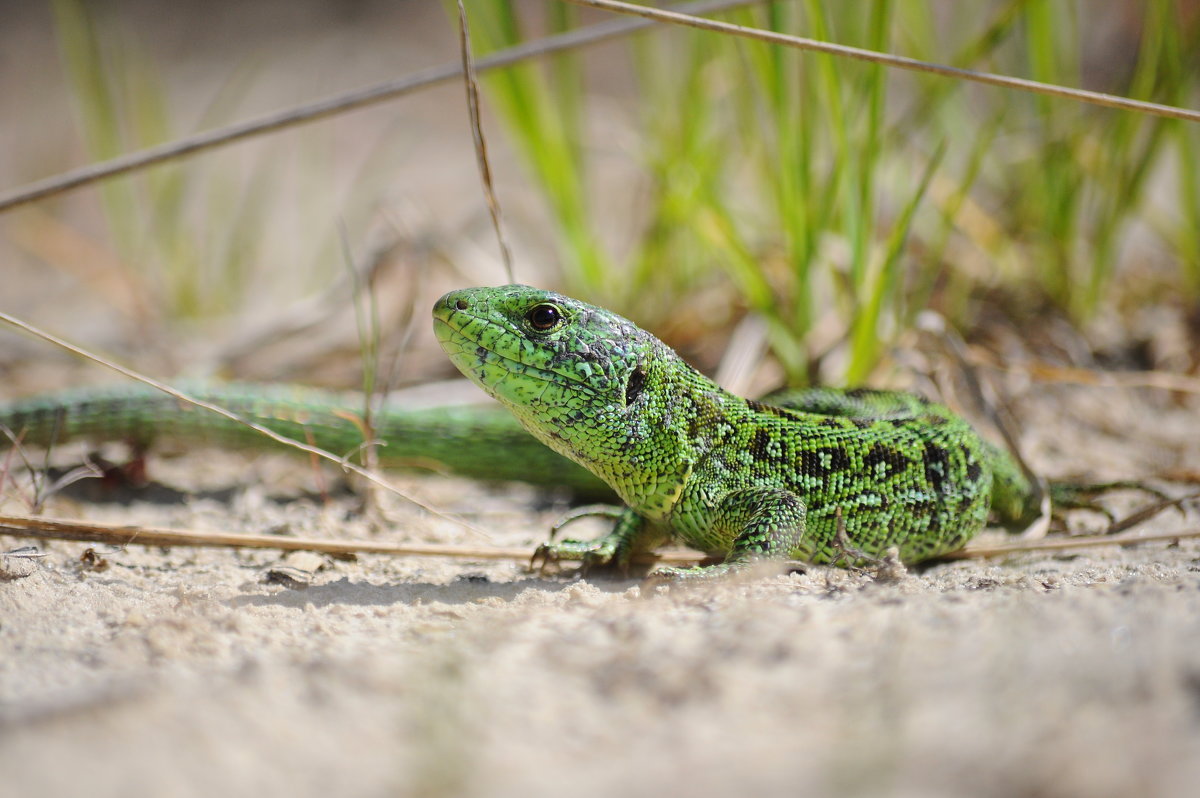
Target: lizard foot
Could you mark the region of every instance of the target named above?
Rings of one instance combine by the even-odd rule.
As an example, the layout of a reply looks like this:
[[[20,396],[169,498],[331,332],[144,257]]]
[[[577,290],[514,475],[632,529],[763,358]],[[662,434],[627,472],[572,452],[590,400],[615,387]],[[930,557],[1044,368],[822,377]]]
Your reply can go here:
[[[663,566],[655,569],[642,583],[643,592],[661,585],[673,587],[694,587],[732,581],[743,577],[754,579],[761,577],[776,575],[790,571],[796,566],[790,561],[757,557],[747,559],[729,560],[713,564],[684,567]]]
[[[530,568],[535,569],[541,574],[545,574],[547,567],[562,562],[580,562],[580,573],[585,576],[593,570],[605,568],[614,564],[624,572],[628,567],[618,555],[617,542],[606,537],[591,541],[567,540],[543,543],[536,549],[530,560]]]
[[[1163,502],[1172,502],[1171,497],[1153,486],[1133,479],[1098,483],[1051,482],[1049,487],[1052,503],[1055,510],[1085,510],[1098,513],[1106,517],[1111,524],[1116,520],[1112,512],[1096,501],[1099,496],[1115,491],[1128,490],[1139,491],[1156,498]]]
[[[645,521],[631,510],[620,511],[610,507],[594,506],[579,509],[555,525],[551,532],[551,539],[537,548],[529,565],[543,573],[548,565],[564,561],[575,561],[581,564],[581,574],[585,576],[594,570],[610,568],[627,577],[634,551],[648,550],[657,540],[657,536],[651,536],[652,540],[647,540],[647,529]],[[618,519],[608,534],[593,540],[580,540],[570,539],[555,541],[554,536],[564,525],[580,518],[595,515],[614,517]]]
[[[660,586],[678,587],[689,586],[698,586],[704,584],[712,584],[724,579],[732,572],[732,568],[722,568],[720,564],[711,566],[675,567],[664,566],[653,570],[642,582],[641,587],[644,595]]]
[[[836,530],[831,545],[831,551],[828,564],[835,567],[840,565],[851,572],[864,574],[871,573],[872,568],[881,573],[885,571],[892,572],[897,566],[902,570],[897,549],[889,549],[882,558],[856,547],[850,540],[846,530],[841,508],[837,507],[835,511]]]

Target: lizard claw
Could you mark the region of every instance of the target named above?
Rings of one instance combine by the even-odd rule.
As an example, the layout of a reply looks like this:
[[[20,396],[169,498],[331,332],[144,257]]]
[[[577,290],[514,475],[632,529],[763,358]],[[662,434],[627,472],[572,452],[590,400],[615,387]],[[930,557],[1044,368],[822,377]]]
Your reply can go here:
[[[558,558],[554,550],[554,545],[550,542],[546,542],[541,544],[536,548],[531,556],[528,567],[530,571],[536,571],[539,576],[545,576],[548,565],[557,564]]]
[[[593,550],[585,553],[582,558],[580,568],[580,575],[586,577],[595,569],[602,570],[615,562],[612,553],[597,550]]]
[[[715,584],[737,571],[744,564],[738,563],[720,563],[715,565],[684,567],[665,566],[654,569],[642,582],[643,591],[662,586],[678,587],[689,586],[698,586],[704,584]]]
[[[542,543],[532,554],[529,565],[531,570],[537,570],[540,575],[544,575],[548,567],[564,561],[574,561],[579,563],[581,576],[586,576],[594,570],[606,568],[614,564],[624,572],[628,566],[615,550],[609,541],[602,539],[598,541],[583,541],[569,540]]]

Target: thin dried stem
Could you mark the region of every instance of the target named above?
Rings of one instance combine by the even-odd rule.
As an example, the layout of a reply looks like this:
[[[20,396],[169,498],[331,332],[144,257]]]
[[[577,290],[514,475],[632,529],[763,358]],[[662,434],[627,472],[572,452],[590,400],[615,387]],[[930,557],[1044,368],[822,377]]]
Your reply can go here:
[[[1128,546],[1146,543],[1174,542],[1179,540],[1200,538],[1200,528],[1175,532],[1146,535],[1135,533],[1116,535],[1108,535],[1059,537],[1006,544],[987,545],[983,544],[970,545],[961,550],[940,556],[940,559],[968,559],[998,557],[1027,552],[1061,551],[1085,548],[1117,546]]]
[[[463,73],[470,124],[483,190],[499,246],[506,275],[509,283],[516,283],[511,252],[504,233],[501,210],[495,193],[485,140],[480,121],[478,84],[470,40],[469,26],[463,0],[457,0],[458,28]]]
[[[132,545],[270,549],[290,551],[310,551],[336,555],[379,554],[398,556],[428,556],[467,559],[492,559],[528,561],[533,553],[529,549],[510,547],[482,547],[444,544],[398,543],[242,534],[94,523],[89,521],[0,515],[0,534],[37,538],[91,542],[122,546]],[[671,563],[696,563],[701,555],[676,550],[658,555],[647,555],[639,561],[663,561]]]
[[[1104,372],[1082,368],[1057,366],[1038,362],[1018,363],[1007,365],[997,363],[994,359],[972,354],[971,359],[977,364],[1011,373],[1024,373],[1037,382],[1071,384],[1110,388],[1137,389],[1151,389],[1200,394],[1200,378],[1184,374],[1160,371],[1118,371]]]
[[[461,63],[455,62],[431,67],[399,78],[283,110],[243,122],[190,136],[73,170],[18,188],[0,197],[0,212],[120,175],[129,173],[243,140],[389,101],[418,90],[456,80],[462,72]],[[485,56],[475,64],[479,72],[502,68],[525,60],[594,44],[626,35],[653,25],[651,20],[618,19],[520,44]],[[758,3],[763,0],[705,0],[677,5],[677,10],[695,14],[704,14]]]
[[[512,547],[482,547],[441,544],[399,543],[241,534],[106,524],[75,520],[0,515],[0,534],[25,537],[103,543],[112,545],[177,546],[315,551],[334,555],[380,554],[398,556],[429,556],[465,559],[490,559],[528,561],[531,555],[529,549]],[[1200,538],[1200,529],[1152,535],[1128,534],[1058,538],[997,545],[972,545],[953,553],[942,555],[941,559],[972,559],[998,557],[1027,552],[1059,551],[1098,547],[1122,546]],[[634,555],[634,562],[662,562],[672,564],[695,564],[703,558],[700,554],[684,551],[666,551],[658,554]]]
[[[660,9],[611,0],[565,0],[571,3],[678,25],[753,39],[763,42],[875,63],[895,68],[935,74],[941,76],[1082,102],[1090,104],[1200,123],[1200,111],[1008,76],[939,64],[886,53],[764,30],[693,16],[676,9]]]

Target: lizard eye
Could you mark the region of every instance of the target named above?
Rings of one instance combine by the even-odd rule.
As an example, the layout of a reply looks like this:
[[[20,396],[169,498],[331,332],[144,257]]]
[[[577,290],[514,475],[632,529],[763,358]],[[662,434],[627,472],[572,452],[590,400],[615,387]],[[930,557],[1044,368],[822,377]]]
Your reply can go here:
[[[542,303],[535,306],[528,311],[526,318],[533,330],[540,332],[547,332],[559,324],[563,318],[562,312],[557,306],[547,303]]]

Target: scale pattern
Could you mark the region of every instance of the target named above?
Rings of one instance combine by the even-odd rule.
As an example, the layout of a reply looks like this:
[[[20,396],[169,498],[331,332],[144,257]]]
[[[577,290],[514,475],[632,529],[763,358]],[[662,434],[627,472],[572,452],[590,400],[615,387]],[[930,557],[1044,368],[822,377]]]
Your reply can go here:
[[[780,395],[762,403],[727,393],[683,361],[661,341],[613,313],[552,292],[516,285],[458,290],[443,296],[434,307],[434,327],[442,346],[459,369],[507,407],[535,437],[605,480],[630,507],[612,535],[596,541],[567,540],[542,547],[545,559],[582,559],[587,564],[627,564],[631,554],[670,538],[725,559],[725,564],[707,569],[664,569],[674,576],[715,575],[760,557],[853,563],[880,557],[894,545],[905,562],[916,562],[958,549],[984,526],[993,499],[993,472],[1003,472],[1005,521],[1030,512],[1032,491],[1005,455],[982,440],[968,423],[945,407],[905,393],[819,390]]]
[[[452,473],[472,479],[495,481],[517,480],[539,485],[570,488],[580,498],[609,499],[612,491],[597,478],[532,440],[507,411],[491,406],[408,407],[385,402],[375,410],[369,429],[364,421],[367,402],[361,394],[332,392],[292,385],[186,382],[177,385],[187,394],[216,405],[281,434],[343,456],[357,456],[368,439],[377,444],[376,461],[380,466]],[[201,445],[248,450],[274,449],[295,453],[247,427],[143,385],[126,385],[64,391],[0,404],[0,447],[6,440],[1,431],[8,430],[26,446],[52,447],[75,440],[126,442],[139,451],[161,443],[189,446]]]

